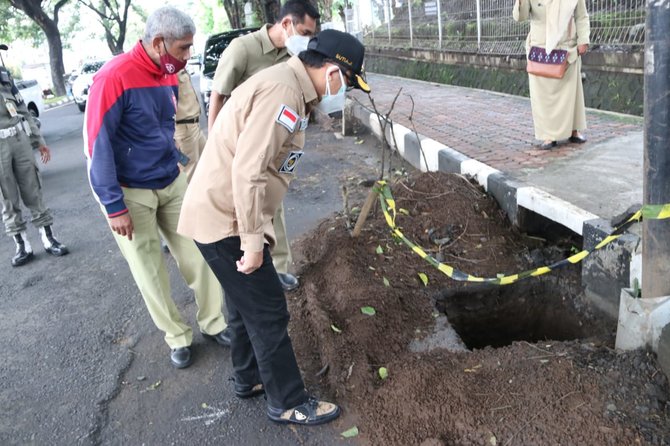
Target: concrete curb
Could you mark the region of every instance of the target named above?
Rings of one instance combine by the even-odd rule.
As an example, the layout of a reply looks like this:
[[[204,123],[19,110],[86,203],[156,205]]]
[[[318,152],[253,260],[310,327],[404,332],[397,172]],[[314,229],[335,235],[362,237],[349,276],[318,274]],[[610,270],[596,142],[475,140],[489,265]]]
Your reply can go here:
[[[45,104],[44,109],[48,110],[52,108],[72,102],[73,102],[73,98],[66,97],[56,102],[48,104]]]
[[[566,201],[467,156],[443,144],[396,123],[391,122],[386,127],[386,138],[388,142],[396,141],[400,155],[412,165],[423,172],[432,171],[461,174],[473,178],[490,194],[494,197],[514,225],[524,230],[532,226],[538,215],[548,220],[559,224],[583,237],[583,245],[588,246],[596,240],[600,240],[614,229],[607,221]],[[582,272],[582,283],[587,289],[587,295],[599,309],[616,320],[618,314],[620,289],[630,287],[631,277],[631,263],[640,248],[639,237],[634,234],[628,234],[586,258]],[[350,134],[355,121],[367,128],[381,140],[382,130],[378,116],[358,102],[347,100],[343,121],[343,133]]]

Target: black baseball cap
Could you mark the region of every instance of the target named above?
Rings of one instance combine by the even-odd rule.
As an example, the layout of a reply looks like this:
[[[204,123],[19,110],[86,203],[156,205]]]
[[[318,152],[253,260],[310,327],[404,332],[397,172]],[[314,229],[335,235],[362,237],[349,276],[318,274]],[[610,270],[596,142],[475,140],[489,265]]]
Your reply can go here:
[[[353,87],[360,89],[366,93],[370,93],[370,88],[365,81],[363,73],[363,63],[365,50],[363,45],[357,38],[350,34],[336,30],[328,29],[320,32],[310,40],[307,49],[315,51],[325,56],[341,67],[350,72],[349,81]]]

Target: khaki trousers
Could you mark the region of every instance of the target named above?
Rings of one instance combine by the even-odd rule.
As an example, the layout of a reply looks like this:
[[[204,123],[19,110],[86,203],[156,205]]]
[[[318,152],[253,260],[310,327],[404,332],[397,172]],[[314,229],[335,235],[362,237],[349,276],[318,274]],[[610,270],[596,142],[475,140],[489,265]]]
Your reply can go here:
[[[273,223],[276,239],[276,244],[272,250],[272,257],[274,266],[278,273],[288,273],[290,267],[292,263],[292,257],[288,238],[286,232],[286,227],[283,201],[277,210],[273,219]]]
[[[198,311],[196,317],[201,332],[213,335],[218,334],[226,328],[226,322],[222,313],[223,303],[222,288],[193,241],[178,234],[176,230],[186,185],[186,175],[182,173],[172,184],[161,190],[123,188],[125,202],[130,212],[134,228],[132,241],[113,232],[114,237],[129,267],[155,325],[165,333],[165,341],[172,348],[190,346],[192,341],[192,329],[184,323],[171,296],[168,274],[161,247],[160,236],[165,240],[185,281],[194,292]]]
[[[20,233],[26,229],[26,223],[22,215],[20,198],[31,213],[32,222],[35,227],[41,227],[53,224],[53,220],[50,210],[44,205],[43,201],[40,176],[29,138],[25,133],[19,131],[17,135],[0,140],[0,196],[2,200],[2,216],[6,233],[10,236]]]

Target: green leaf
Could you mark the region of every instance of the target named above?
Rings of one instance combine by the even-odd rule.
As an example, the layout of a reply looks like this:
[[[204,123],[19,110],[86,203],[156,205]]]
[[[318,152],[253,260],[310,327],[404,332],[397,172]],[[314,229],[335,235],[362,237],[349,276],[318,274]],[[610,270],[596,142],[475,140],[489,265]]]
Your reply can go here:
[[[424,285],[425,286],[427,286],[428,282],[428,278],[426,274],[422,273],[418,273],[418,275],[420,279]]]
[[[378,245],[375,250],[376,254],[383,254],[383,248],[379,245]]]
[[[366,140],[363,139],[355,141],[355,144],[359,145],[364,143],[364,141]]]
[[[159,380],[149,386],[148,388],[147,386],[147,390],[155,390],[159,387],[161,386],[162,382],[163,381]]]
[[[373,307],[369,306],[364,306],[366,307],[361,307],[361,312],[366,315],[371,316],[375,315],[376,314],[376,310]]]
[[[399,207],[398,212],[405,215],[410,215],[408,210],[407,212],[407,210],[403,208],[400,208]]]
[[[383,282],[386,287],[389,287],[390,285],[390,284],[389,280],[385,277],[383,277]]]
[[[343,331],[336,326],[337,325],[332,324],[331,325],[331,329],[336,333],[340,333]]]
[[[345,438],[349,438],[356,437],[359,433],[359,431],[357,427],[355,426],[341,433],[340,435]]]
[[[379,377],[383,380],[387,379],[388,377],[388,370],[384,367],[380,367],[378,370]]]

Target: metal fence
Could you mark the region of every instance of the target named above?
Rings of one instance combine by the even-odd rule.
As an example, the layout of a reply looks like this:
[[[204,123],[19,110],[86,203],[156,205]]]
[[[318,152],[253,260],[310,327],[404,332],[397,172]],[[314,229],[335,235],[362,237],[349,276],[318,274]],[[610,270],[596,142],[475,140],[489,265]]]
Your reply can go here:
[[[525,39],[529,29],[529,22],[517,23],[512,18],[513,0],[351,0],[349,9],[345,11],[347,31],[360,35],[366,44],[423,49],[441,49],[449,51],[503,55],[523,55]],[[609,51],[638,51],[644,46],[645,0],[587,0],[591,29],[591,45]]]

